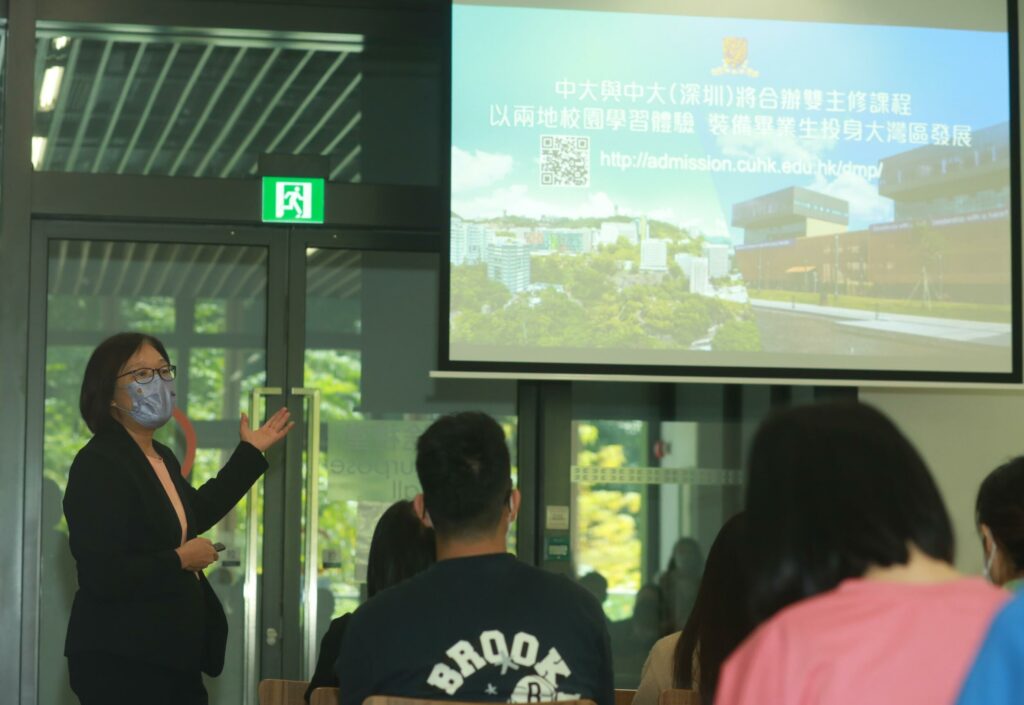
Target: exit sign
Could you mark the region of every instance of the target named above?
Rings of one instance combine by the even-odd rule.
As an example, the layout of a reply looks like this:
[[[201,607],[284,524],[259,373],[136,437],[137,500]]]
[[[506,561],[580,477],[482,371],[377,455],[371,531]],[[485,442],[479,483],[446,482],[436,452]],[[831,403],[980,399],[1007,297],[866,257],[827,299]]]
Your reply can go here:
[[[319,224],[324,223],[324,195],[325,189],[324,178],[262,177],[262,223]]]

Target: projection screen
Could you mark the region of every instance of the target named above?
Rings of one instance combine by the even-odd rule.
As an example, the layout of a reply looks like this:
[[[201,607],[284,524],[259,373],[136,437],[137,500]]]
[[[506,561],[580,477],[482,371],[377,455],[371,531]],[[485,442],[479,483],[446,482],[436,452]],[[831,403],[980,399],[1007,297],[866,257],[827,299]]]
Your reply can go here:
[[[444,291],[449,306],[441,366],[454,370],[619,372],[660,374],[1009,382],[1020,380],[1019,279],[1015,24],[1005,3],[989,4],[988,15],[941,16],[944,3],[916,3],[934,11],[887,17],[884,2],[848,3],[878,14],[765,16],[769,4],[753,3],[747,17],[679,15],[680,2],[454,2],[452,9],[451,137],[451,218]]]

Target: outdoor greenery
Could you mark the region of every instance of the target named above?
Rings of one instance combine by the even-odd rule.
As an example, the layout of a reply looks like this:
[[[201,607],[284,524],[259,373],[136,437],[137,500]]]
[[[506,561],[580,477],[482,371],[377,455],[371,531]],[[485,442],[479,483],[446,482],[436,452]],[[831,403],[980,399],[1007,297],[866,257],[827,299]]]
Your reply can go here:
[[[576,497],[576,542],[575,551],[578,576],[595,571],[607,578],[610,596],[604,606],[607,616],[613,620],[622,620],[631,616],[636,593],[641,586],[644,509],[642,485],[576,483],[575,487]],[[576,464],[583,467],[617,468],[642,466],[646,464],[647,424],[635,421],[583,421],[576,424]]]
[[[756,352],[761,350],[761,338],[759,329],[753,320],[736,319],[725,322],[717,331],[712,342],[712,350],[719,352],[723,351],[738,352]]]
[[[750,290],[749,295],[753,299],[790,302],[800,304],[825,305],[842,308],[875,311],[882,313],[933,317],[1010,324],[1012,316],[1011,306],[1006,305],[966,303],[938,300],[924,301],[920,299],[896,299],[859,296],[826,294],[824,303],[819,293],[781,290]]]
[[[621,238],[617,244],[605,246],[590,255],[553,254],[531,258],[531,282],[542,287],[514,295],[500,283],[487,278],[486,264],[452,266],[451,340],[456,343],[581,348],[684,349],[711,335],[718,325],[749,318],[750,306],[690,293],[688,281],[674,261],[665,275],[639,271],[640,248]],[[757,350],[748,346],[759,343],[759,337],[747,334],[742,341],[743,347],[732,347],[735,335],[715,349]],[[695,249],[691,240],[669,242],[670,255]]]

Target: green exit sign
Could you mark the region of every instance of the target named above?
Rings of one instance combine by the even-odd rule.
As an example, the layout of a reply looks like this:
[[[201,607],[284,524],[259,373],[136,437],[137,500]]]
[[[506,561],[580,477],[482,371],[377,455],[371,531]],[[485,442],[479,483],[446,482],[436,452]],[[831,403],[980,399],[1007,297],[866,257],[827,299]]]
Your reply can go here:
[[[324,198],[325,186],[323,178],[262,177],[262,223],[319,224],[324,223]]]

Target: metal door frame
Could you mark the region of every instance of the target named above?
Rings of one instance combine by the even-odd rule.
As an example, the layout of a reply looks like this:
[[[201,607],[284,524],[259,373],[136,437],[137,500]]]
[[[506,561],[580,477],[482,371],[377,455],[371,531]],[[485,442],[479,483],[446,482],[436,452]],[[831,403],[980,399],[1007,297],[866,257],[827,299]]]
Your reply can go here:
[[[31,656],[22,662],[23,689],[31,691],[33,701],[37,693],[39,675],[39,641],[41,518],[45,394],[32,392],[45,390],[47,327],[48,256],[50,244],[56,241],[127,242],[262,247],[267,249],[266,361],[268,385],[282,384],[285,373],[285,322],[287,275],[287,228],[97,222],[33,219],[31,235],[30,276],[31,281],[27,387],[30,391],[26,417],[26,430],[24,554],[24,584],[22,634],[22,653]],[[262,585],[263,601],[258,620],[266,627],[277,624],[280,629],[280,570],[266,569]],[[280,511],[264,511],[264,566],[281,566],[280,543],[270,540],[279,529],[267,527],[267,519],[273,527],[280,516]],[[282,507],[286,469],[280,468],[264,477],[264,507]],[[281,648],[268,650],[262,647],[257,654],[260,664],[260,676],[281,674]],[[271,466],[281,466],[285,450],[277,448],[269,452]]]

